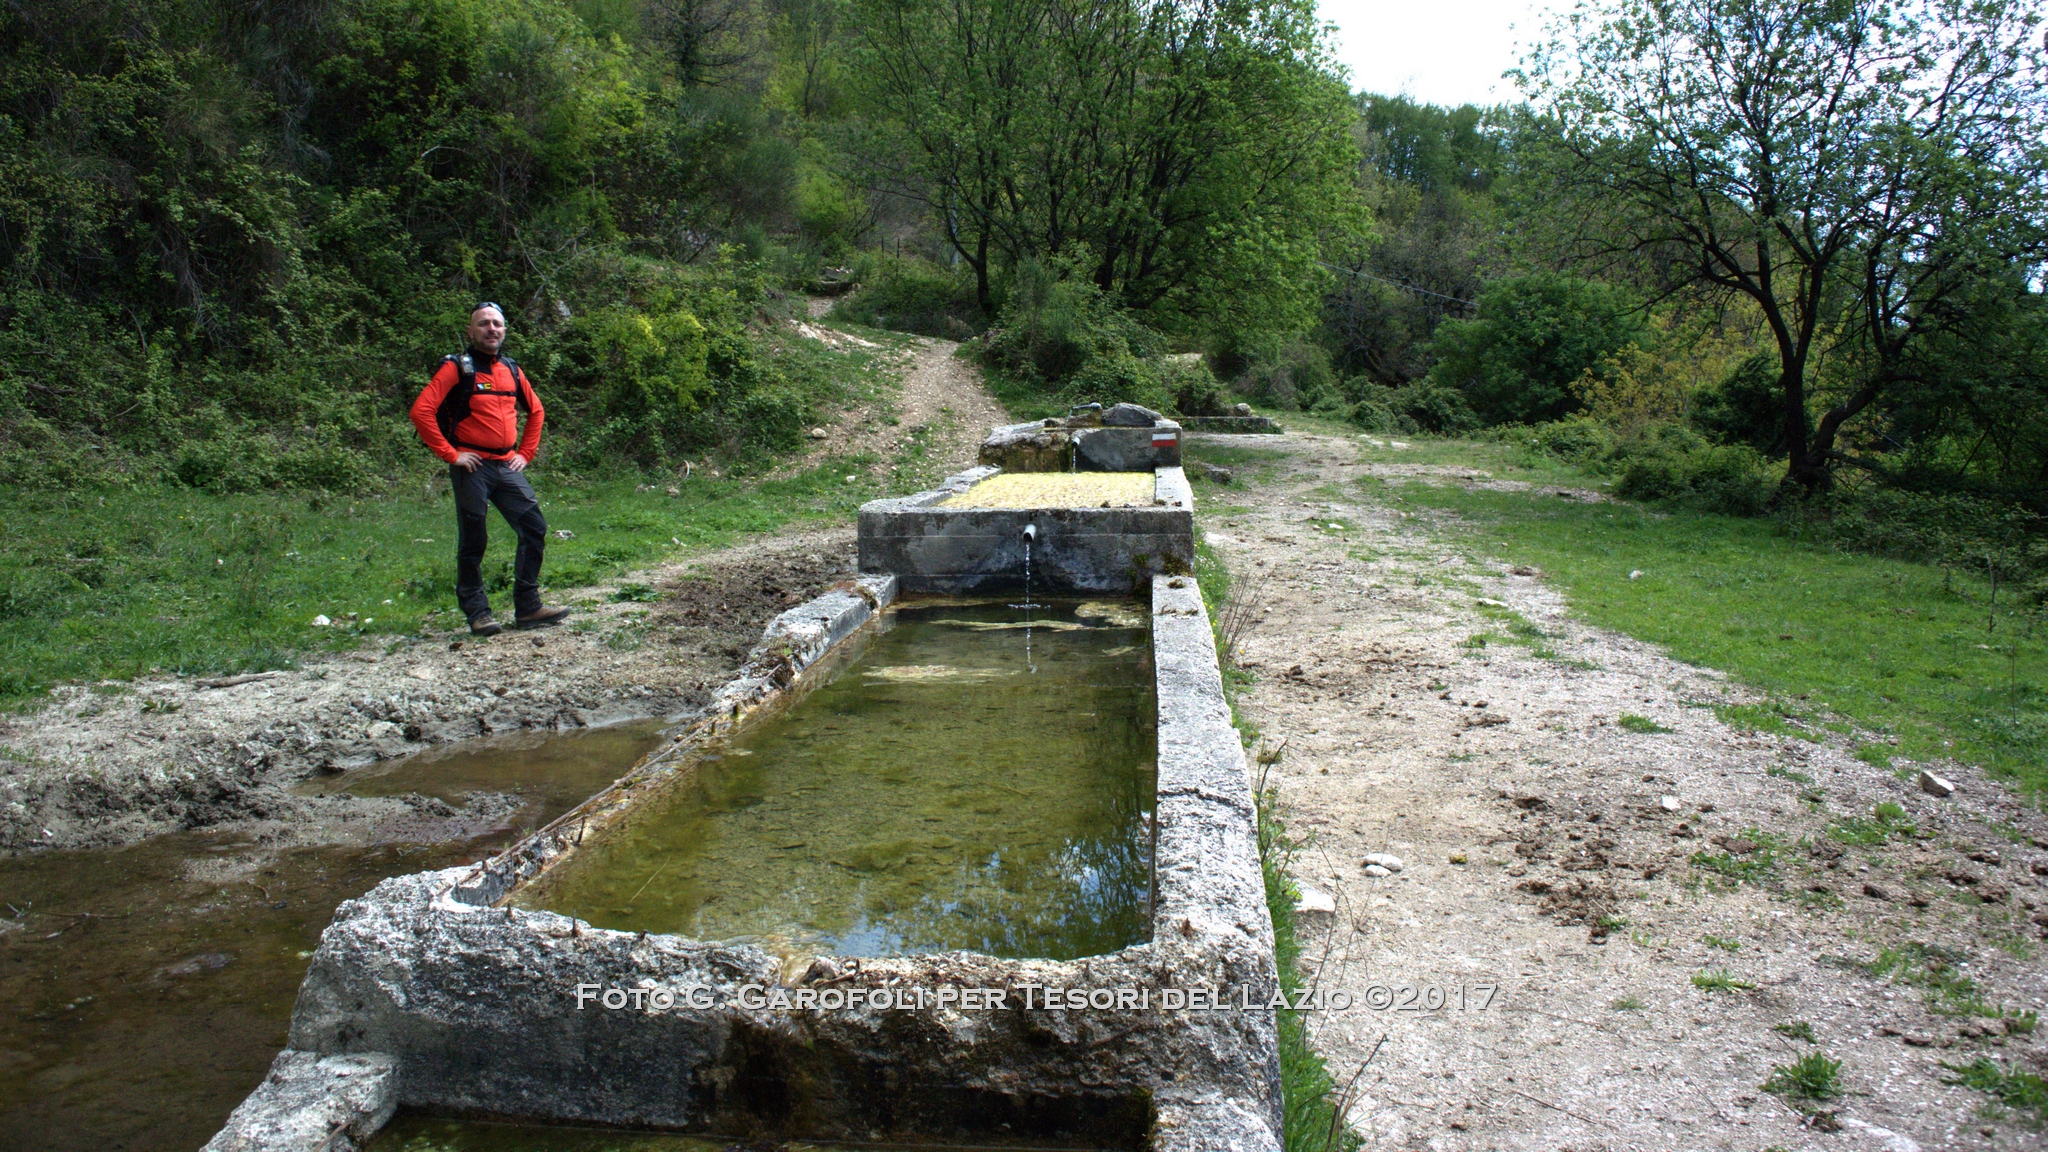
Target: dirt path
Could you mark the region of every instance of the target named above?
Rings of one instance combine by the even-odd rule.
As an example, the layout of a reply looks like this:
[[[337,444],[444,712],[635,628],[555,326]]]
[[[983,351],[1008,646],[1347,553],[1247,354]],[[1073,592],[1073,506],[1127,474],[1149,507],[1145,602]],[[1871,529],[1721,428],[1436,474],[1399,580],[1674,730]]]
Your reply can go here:
[[[346,842],[388,838],[420,823],[416,809],[439,807],[439,801],[298,796],[290,788],[312,774],[344,771],[433,746],[506,731],[573,728],[635,718],[686,716],[731,676],[770,618],[853,573],[854,533],[849,525],[786,531],[624,576],[615,584],[567,593],[577,612],[563,628],[477,640],[463,633],[405,637],[246,683],[211,688],[194,679],[165,677],[58,689],[49,707],[0,719],[0,851],[119,844],[164,831],[241,822],[278,844]],[[852,435],[887,468],[892,458],[904,462],[892,486],[902,491],[970,464],[987,426],[1003,421],[1001,410],[948,341],[919,341],[908,355],[885,367],[876,403],[832,426],[831,436]],[[612,602],[611,592],[631,582],[655,589],[652,602]],[[504,798],[478,797],[481,809],[501,810]],[[850,450],[827,439],[814,452]]]
[[[1314,1039],[1340,1085],[1356,1077],[1349,1115],[1371,1149],[2039,1148],[2024,1122],[1980,1118],[1986,1095],[1942,1080],[1983,1055],[2039,1075],[2048,1071],[2048,1045],[2017,1021],[1931,1011],[1927,985],[1949,983],[1935,1007],[1963,1010],[1962,977],[1984,1005],[2037,1010],[2048,1000],[2048,969],[2039,960],[2048,824],[2000,785],[1971,770],[1950,770],[1961,791],[1942,801],[1831,744],[1731,731],[1708,706],[1750,698],[1717,673],[1676,662],[1650,646],[1576,623],[1538,573],[1470,557],[1439,524],[1384,506],[1347,480],[1377,468],[1347,439],[1296,435],[1258,441],[1287,453],[1259,482],[1205,488],[1207,534],[1258,609],[1241,635],[1239,659],[1257,678],[1240,703],[1280,759],[1270,770],[1292,832],[1313,834],[1294,866],[1299,881],[1335,896],[1336,913],[1303,919],[1316,984],[1366,999],[1370,987],[1442,989],[1450,1003],[1436,1012],[1357,1009],[1315,1014]],[[1839,1061],[1843,1097],[1808,1107],[1835,1114],[1812,1126],[1762,1083],[1816,1046]],[[1877,846],[1843,846],[1826,829],[1883,801],[1900,803],[1922,834]],[[1909,960],[1896,982],[1870,973],[1882,947]],[[1388,876],[1363,871],[1367,853],[1392,853],[1404,866]],[[1519,618],[1546,634],[1503,645]],[[1463,482],[1457,477],[1408,468],[1414,482]],[[1747,988],[1706,989],[1721,971]]]

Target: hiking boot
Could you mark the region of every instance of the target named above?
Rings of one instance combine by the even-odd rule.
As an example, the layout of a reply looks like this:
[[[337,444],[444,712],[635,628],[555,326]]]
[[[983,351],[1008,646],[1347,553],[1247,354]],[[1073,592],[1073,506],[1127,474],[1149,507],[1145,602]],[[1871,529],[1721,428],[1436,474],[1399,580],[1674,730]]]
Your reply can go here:
[[[572,611],[568,606],[541,607],[530,613],[518,615],[515,620],[515,628],[528,629],[549,626],[560,623]]]
[[[485,612],[472,619],[468,624],[473,635],[481,637],[493,636],[503,631],[503,626],[494,620],[490,612]]]

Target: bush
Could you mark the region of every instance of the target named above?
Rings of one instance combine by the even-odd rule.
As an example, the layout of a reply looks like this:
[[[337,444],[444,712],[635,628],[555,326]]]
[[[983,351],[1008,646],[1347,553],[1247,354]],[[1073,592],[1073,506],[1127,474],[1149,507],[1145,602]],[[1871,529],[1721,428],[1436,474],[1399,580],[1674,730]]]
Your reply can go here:
[[[1629,499],[1682,501],[1705,510],[1745,516],[1759,515],[1766,507],[1776,484],[1767,459],[1748,447],[1711,445],[1689,428],[1674,424],[1659,424],[1613,450],[1612,457],[1620,466],[1614,492]]]
[[[835,306],[832,317],[843,321],[949,339],[965,339],[983,330],[987,325],[977,302],[973,277],[915,258],[868,252],[856,263],[856,277],[862,287]]]
[[[1619,439],[1612,429],[1600,422],[1580,416],[1539,425],[1527,431],[1531,445],[1556,458],[1579,465],[1595,465],[1608,459],[1618,447]]]
[[[1776,356],[1770,353],[1758,353],[1744,359],[1721,381],[1696,392],[1689,417],[1693,426],[1718,444],[1746,445],[1761,452],[1776,453],[1781,446],[1784,423],[1783,400],[1778,388]]]
[[[980,355],[984,365],[1042,398],[1064,403],[1131,401],[1164,411],[1174,403],[1176,389],[1201,382],[1160,358],[1164,340],[1106,297],[1090,280],[1073,277],[1060,278],[1053,270],[1029,264],[1019,270],[999,322],[982,339]]]
[[[1246,397],[1283,410],[1308,410],[1340,402],[1336,378],[1331,369],[1328,353],[1321,346],[1306,340],[1296,339],[1250,354],[1248,366],[1234,383],[1235,390]]]
[[[1625,347],[1646,342],[1646,332],[1623,292],[1610,286],[1550,272],[1492,282],[1480,295],[1478,319],[1445,321],[1437,330],[1431,348],[1438,359],[1428,379],[1462,391],[1471,408],[1485,424],[1555,421],[1579,408],[1571,385],[1590,370],[1595,372]]]

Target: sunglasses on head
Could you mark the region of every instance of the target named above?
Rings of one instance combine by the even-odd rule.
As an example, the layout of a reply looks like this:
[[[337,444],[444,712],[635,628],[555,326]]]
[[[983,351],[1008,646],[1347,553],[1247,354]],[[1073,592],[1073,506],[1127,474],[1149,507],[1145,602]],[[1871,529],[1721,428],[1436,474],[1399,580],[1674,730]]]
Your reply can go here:
[[[478,311],[488,308],[498,312],[501,318],[504,318],[506,314],[504,309],[498,303],[491,301],[483,301],[476,304],[472,309],[472,316]]]

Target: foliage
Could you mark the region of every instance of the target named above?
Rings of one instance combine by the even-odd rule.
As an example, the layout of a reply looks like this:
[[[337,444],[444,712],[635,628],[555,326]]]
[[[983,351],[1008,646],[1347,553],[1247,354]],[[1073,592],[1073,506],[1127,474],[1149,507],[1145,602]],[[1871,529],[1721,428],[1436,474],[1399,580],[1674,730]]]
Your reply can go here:
[[[1762,1086],[1763,1090],[1797,1101],[1825,1101],[1843,1095],[1839,1080],[1841,1063],[1817,1050],[1808,1053],[1788,1065],[1775,1065],[1770,1076]]]
[[[1551,130],[1544,177],[1582,256],[1639,258],[1665,283],[1750,302],[1765,322],[1776,361],[1782,449],[1788,456],[1787,480],[1809,493],[1825,488],[1842,453],[1838,438],[1881,397],[1924,378],[1926,344],[1969,325],[1969,302],[1987,281],[2008,281],[2048,256],[2048,190],[2039,143],[2048,127],[2039,9],[2023,0],[1960,3],[1953,0],[1623,0],[1607,10],[1583,9],[1559,23],[1522,78]]]
[[[1163,352],[1160,335],[1142,324],[1091,281],[1074,275],[1072,265],[1054,268],[1029,263],[1020,268],[1003,312],[981,341],[981,361],[1003,377],[1063,406],[1076,403],[1129,401],[1164,411],[1174,402],[1168,378],[1156,358]]]
[[[2022,1114],[2034,1128],[2048,1124],[2048,1083],[2040,1076],[2017,1067],[2005,1066],[1988,1057],[1981,1056],[1967,1065],[1956,1065],[1943,1062],[1942,1067],[1958,1075],[1943,1078],[1945,1083],[1967,1087],[1989,1094],[2001,1106]]]
[[[834,307],[834,317],[862,324],[958,340],[978,333],[985,325],[971,279],[913,257],[866,254],[854,266],[861,288]]]
[[[1326,274],[1318,262],[1328,238],[1353,234],[1360,226],[1348,100],[1330,65],[1313,5],[1304,0],[1210,6],[1141,0],[1074,6],[1043,0],[855,0],[853,72],[871,123],[844,147],[868,187],[922,206],[971,273],[984,312],[998,311],[1006,278],[1028,264],[1063,260],[1117,303],[1178,334],[1215,335],[1232,346],[1247,334],[1308,328]]]
[[[1642,324],[1621,292],[1609,285],[1555,273],[1538,273],[1489,283],[1480,298],[1478,319],[1445,321],[1438,329],[1432,347],[1438,358],[1430,379],[1460,390],[1479,417],[1489,423],[1530,423],[1561,418],[1580,407],[1573,386],[1623,349],[1646,339]]]

